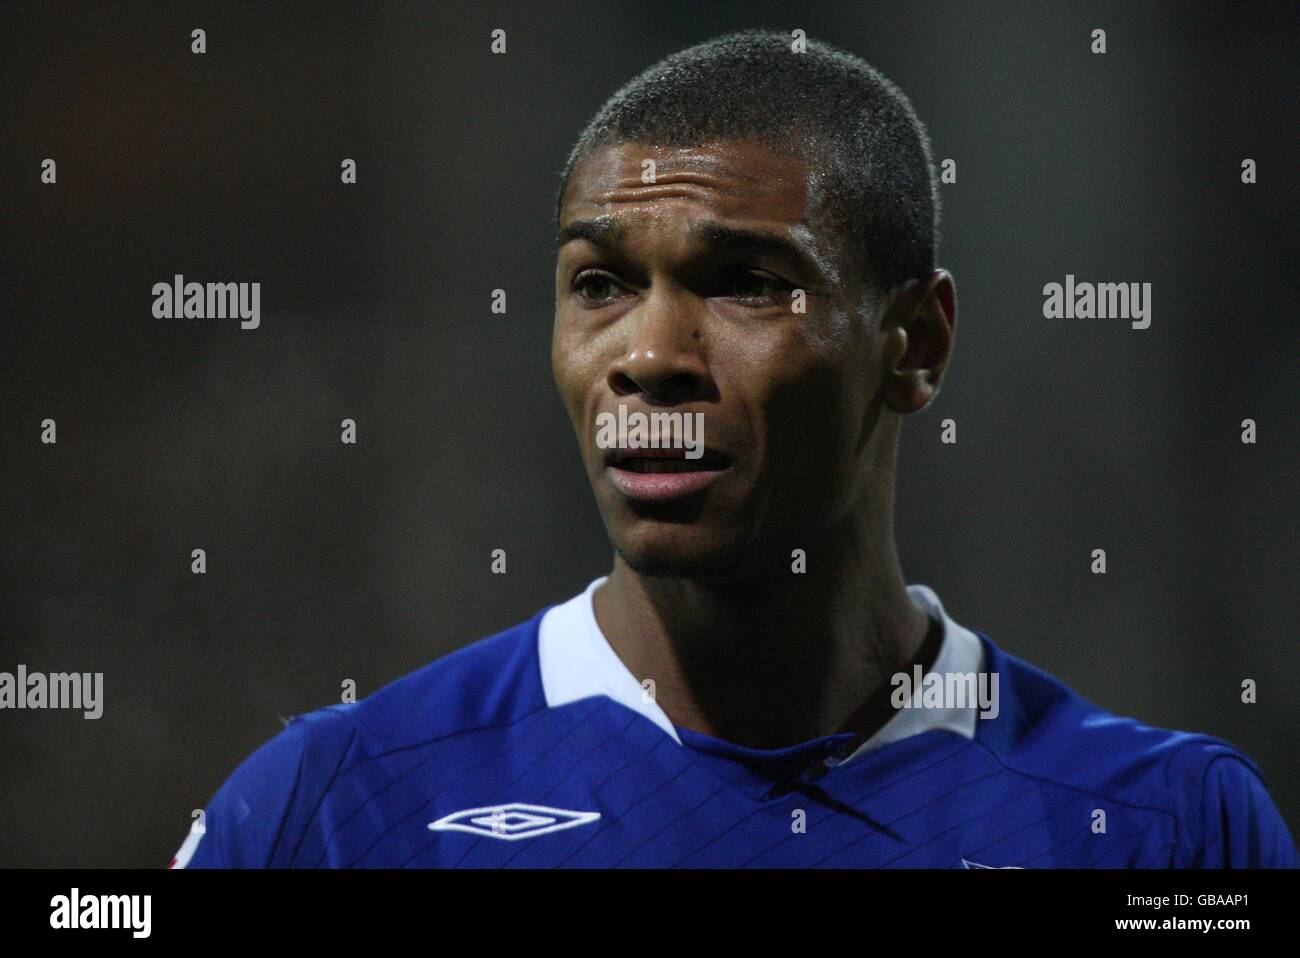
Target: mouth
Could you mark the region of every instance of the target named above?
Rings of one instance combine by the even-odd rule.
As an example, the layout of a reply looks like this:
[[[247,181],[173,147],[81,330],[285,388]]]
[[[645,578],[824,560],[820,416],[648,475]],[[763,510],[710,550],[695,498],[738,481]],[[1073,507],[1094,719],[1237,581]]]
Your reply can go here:
[[[652,449],[610,449],[606,456],[606,470],[614,486],[630,499],[642,502],[661,502],[700,493],[730,469],[732,462],[728,455],[706,448],[700,458],[688,459],[684,449]]]

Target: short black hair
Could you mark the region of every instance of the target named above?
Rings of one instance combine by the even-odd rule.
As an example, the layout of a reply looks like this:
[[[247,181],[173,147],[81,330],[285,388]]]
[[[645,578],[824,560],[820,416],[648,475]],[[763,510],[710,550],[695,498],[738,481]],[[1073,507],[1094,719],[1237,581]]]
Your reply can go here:
[[[904,281],[925,278],[935,267],[940,205],[937,180],[928,135],[904,92],[863,59],[814,39],[806,39],[806,50],[794,52],[794,37],[777,31],[750,29],[727,34],[667,56],[625,84],[601,108],[580,135],[563,170],[556,205],[557,226],[563,195],[575,166],[597,148],[621,142],[641,142],[667,146],[691,146],[718,139],[750,140],[813,163],[814,210],[846,233],[846,248],[869,288],[882,295]]]

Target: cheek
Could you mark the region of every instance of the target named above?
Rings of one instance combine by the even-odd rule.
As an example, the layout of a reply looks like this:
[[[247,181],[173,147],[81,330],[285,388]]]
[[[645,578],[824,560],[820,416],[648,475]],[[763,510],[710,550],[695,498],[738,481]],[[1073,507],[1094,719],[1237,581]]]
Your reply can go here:
[[[556,386],[578,440],[580,449],[586,454],[590,439],[594,437],[595,417],[605,392],[605,364],[598,360],[591,348],[567,342],[561,338],[556,340],[552,353],[552,371]]]
[[[805,488],[832,482],[851,465],[846,460],[860,425],[855,417],[857,380],[847,374],[845,353],[839,348],[822,348],[805,337],[783,343],[764,368],[771,372],[753,413],[765,440],[767,465],[782,483]]]
[[[571,332],[561,325],[562,320],[558,319],[553,335],[551,357],[552,372],[555,383],[567,408],[574,409],[581,401],[590,377],[583,349]]]

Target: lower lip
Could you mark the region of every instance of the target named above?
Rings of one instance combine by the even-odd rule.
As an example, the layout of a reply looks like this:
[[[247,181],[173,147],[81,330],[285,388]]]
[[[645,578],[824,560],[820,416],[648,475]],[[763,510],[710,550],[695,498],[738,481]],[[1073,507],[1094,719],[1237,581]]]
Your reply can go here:
[[[612,483],[628,498],[644,502],[663,502],[683,497],[702,491],[723,475],[725,469],[672,472],[644,473],[626,470],[611,466],[608,470]]]

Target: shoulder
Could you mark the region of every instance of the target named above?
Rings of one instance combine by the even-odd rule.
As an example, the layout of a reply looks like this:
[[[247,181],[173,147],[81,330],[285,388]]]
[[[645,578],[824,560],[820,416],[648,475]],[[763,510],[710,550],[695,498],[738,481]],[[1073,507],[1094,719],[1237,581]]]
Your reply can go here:
[[[332,784],[350,765],[418,744],[485,727],[508,724],[546,707],[537,662],[537,629],[542,613],[532,619],[446,655],[392,682],[359,702],[331,705],[289,719],[287,726],[251,753],[222,784],[173,861],[173,867],[263,867],[272,863],[291,823],[308,819]]]
[[[977,741],[989,749],[1004,766],[1023,775],[1097,797],[1099,804],[1154,811],[1172,822],[1171,864],[1176,867],[1300,867],[1295,844],[1267,790],[1262,770],[1250,757],[1229,742],[1208,734],[1155,727],[1131,717],[1120,716],[1090,702],[1059,679],[1002,650],[981,634],[989,670],[998,675],[1003,710],[997,721],[977,730]]]
[[[375,754],[476,728],[510,723],[546,706],[540,675],[537,636],[544,609],[527,621],[466,646],[392,682],[355,704],[330,707],[345,714],[357,731],[356,749],[365,753]]]

